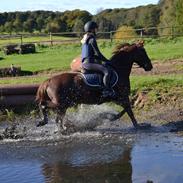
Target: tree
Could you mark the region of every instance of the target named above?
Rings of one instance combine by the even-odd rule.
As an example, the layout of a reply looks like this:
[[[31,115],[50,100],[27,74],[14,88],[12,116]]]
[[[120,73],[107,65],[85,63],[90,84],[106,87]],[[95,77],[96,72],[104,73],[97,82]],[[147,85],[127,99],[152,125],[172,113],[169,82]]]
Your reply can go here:
[[[13,23],[11,22],[6,22],[4,26],[4,28],[7,32],[11,34],[13,31]]]
[[[178,29],[176,30],[180,33],[183,33],[183,1],[181,0],[177,0],[176,7],[176,25],[181,27],[176,28]]]
[[[37,29],[40,33],[43,28],[44,30],[44,27],[45,23],[43,18],[42,17],[38,17],[36,20],[37,25]]]
[[[160,19],[159,28],[160,28],[159,30],[159,34],[162,35],[167,35],[172,33],[172,31],[171,27],[175,26],[176,22],[176,4],[177,0],[174,1],[170,0],[160,0],[159,3],[159,5],[161,9]],[[161,28],[162,26],[162,30]]]
[[[20,19],[16,18],[16,19],[13,23],[14,31],[17,32],[21,32],[23,30],[22,21],[21,23]]]
[[[60,28],[60,24],[59,26],[58,22],[55,21],[53,22],[48,23],[46,28],[47,32],[50,32],[55,33],[59,32]]]
[[[73,29],[74,32],[83,32],[84,24],[85,24],[83,20],[81,19],[77,19],[75,22]]]
[[[25,32],[27,32],[32,33],[34,30],[36,24],[35,20],[31,19],[28,19],[27,21],[23,23],[23,27]]]

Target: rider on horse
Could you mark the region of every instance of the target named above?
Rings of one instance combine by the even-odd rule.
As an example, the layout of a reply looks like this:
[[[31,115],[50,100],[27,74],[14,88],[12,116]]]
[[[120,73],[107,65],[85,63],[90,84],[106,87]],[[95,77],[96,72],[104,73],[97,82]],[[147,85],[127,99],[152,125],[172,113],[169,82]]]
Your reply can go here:
[[[99,50],[96,40],[96,33],[98,26],[95,21],[89,21],[84,25],[84,29],[86,33],[81,41],[82,45],[82,68],[85,70],[91,71],[98,72],[102,73],[104,75],[103,78],[104,89],[102,93],[102,96],[105,97],[114,97],[115,93],[113,89],[111,88],[110,83],[110,72],[108,68],[104,65],[102,63],[103,60],[106,64],[107,62],[108,64],[109,60],[105,58]]]

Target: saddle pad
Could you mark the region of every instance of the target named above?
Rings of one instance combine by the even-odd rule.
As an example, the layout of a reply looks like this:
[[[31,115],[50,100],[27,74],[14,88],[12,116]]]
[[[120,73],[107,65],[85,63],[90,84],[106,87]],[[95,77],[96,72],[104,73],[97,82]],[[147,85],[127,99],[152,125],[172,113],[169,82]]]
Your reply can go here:
[[[94,87],[103,87],[103,75],[101,74],[96,73],[92,73],[88,74],[90,73],[85,74],[81,73],[84,80],[87,85]],[[112,73],[110,83],[111,81],[111,86],[114,87],[118,80],[118,76],[116,72],[114,70]]]

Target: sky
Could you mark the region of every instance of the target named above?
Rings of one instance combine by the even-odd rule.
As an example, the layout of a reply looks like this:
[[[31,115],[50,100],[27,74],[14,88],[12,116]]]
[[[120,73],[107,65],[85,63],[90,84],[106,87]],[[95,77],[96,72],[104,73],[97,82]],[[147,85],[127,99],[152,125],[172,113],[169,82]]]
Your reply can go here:
[[[0,12],[24,11],[31,10],[29,11],[39,10],[43,10],[58,11],[62,12],[66,10],[72,10],[77,9],[86,10],[92,14],[96,14],[98,12],[103,9],[123,8],[127,8],[136,7],[142,5],[153,4],[157,4],[159,0],[0,0]]]

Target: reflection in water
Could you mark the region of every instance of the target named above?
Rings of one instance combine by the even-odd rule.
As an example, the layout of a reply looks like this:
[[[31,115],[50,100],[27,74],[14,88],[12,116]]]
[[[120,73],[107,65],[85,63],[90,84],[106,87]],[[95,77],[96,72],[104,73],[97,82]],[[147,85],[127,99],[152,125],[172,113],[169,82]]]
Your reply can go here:
[[[45,164],[42,166],[43,172],[46,178],[46,182],[53,183],[84,183],[131,183],[132,181],[131,177],[132,177],[131,155],[131,148],[126,148],[128,149],[125,149],[120,159],[117,160],[112,162],[100,164],[93,164],[85,166],[74,166],[70,165],[61,163],[63,162],[53,164],[49,163]]]
[[[183,138],[173,133],[151,132],[141,132],[132,134],[104,134],[98,135],[94,132],[85,134],[80,134],[59,140],[58,142],[29,142],[12,142],[0,145],[0,183],[12,183],[17,182],[26,183],[31,182],[41,183],[45,182],[50,183],[132,183],[150,183],[154,182],[163,183],[167,182],[178,183],[182,182],[183,178],[182,170],[183,164]]]

